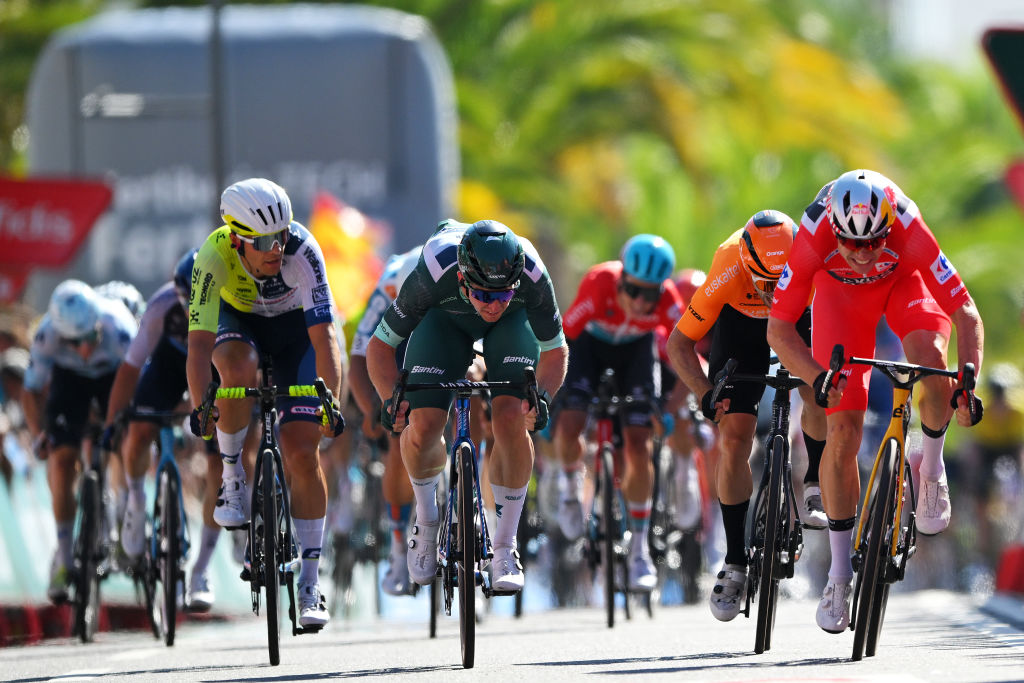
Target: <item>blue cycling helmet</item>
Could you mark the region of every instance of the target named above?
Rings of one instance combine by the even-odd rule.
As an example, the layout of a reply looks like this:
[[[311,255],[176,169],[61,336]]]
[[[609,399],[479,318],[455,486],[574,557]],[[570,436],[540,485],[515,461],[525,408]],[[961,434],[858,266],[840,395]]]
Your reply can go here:
[[[88,285],[80,280],[70,279],[62,282],[55,288],[48,306],[48,312],[52,325],[61,338],[73,340],[83,339],[98,330],[100,315],[100,305],[99,295]]]
[[[176,291],[179,299],[186,307],[190,298],[193,267],[199,249],[193,248],[181,257],[175,268],[173,278]]]
[[[675,264],[675,257],[674,250],[668,242],[659,236],[651,234],[640,234],[629,239],[623,247],[621,255],[624,273],[638,280],[654,285],[661,285],[665,279],[670,277],[674,270]]]

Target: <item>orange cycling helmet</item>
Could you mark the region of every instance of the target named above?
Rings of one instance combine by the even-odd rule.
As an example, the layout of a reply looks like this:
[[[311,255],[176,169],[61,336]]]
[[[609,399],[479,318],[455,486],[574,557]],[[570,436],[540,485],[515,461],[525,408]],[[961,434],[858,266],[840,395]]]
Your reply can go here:
[[[784,213],[776,210],[763,210],[752,216],[743,229],[739,246],[741,263],[750,275],[756,288],[766,293],[771,293],[783,270],[795,237],[797,228],[792,219]]]

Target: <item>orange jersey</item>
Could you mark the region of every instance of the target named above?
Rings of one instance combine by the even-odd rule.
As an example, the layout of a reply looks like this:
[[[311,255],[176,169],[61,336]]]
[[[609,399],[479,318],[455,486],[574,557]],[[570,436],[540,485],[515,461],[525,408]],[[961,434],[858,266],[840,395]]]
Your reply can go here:
[[[704,284],[697,289],[676,325],[680,332],[691,340],[698,341],[704,337],[717,320],[724,306],[729,306],[746,316],[757,319],[769,318],[770,308],[762,300],[741,263],[739,245],[743,231],[741,227],[727,238],[717,249]]]

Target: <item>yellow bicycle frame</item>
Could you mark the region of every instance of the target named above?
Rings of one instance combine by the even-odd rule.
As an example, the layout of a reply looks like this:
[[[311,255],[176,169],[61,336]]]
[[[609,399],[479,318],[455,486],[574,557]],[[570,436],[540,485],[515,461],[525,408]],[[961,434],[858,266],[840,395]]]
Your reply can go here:
[[[893,406],[891,420],[877,452],[867,485],[857,525],[854,547],[859,549],[866,522],[869,516],[863,513],[868,509],[878,470],[888,443],[891,438],[895,439],[899,445],[899,454],[895,519],[901,519],[904,496],[904,469],[906,465],[906,455],[905,442],[912,389],[894,386],[893,391]],[[900,534],[894,533],[891,540],[890,556],[895,557]]]

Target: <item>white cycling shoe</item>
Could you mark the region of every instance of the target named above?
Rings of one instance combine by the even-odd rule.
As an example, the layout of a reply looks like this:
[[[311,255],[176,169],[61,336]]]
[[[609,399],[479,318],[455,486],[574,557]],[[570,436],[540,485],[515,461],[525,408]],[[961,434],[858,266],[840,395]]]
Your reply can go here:
[[[835,581],[830,577],[826,585],[816,611],[816,622],[824,631],[835,634],[841,633],[848,628],[850,620],[850,606],[852,594],[852,579]]]
[[[433,582],[437,572],[437,563],[438,533],[440,521],[430,524],[418,522],[413,526],[409,535],[408,546],[407,566],[410,578],[419,585],[428,585]]]
[[[330,615],[326,606],[326,600],[316,583],[300,584],[298,589],[299,595],[299,609],[300,615],[299,622],[301,627],[322,627],[330,621]]]
[[[804,494],[804,504],[799,510],[800,518],[802,523],[805,528],[819,530],[827,528],[828,524],[827,516],[823,508],[821,496],[821,491],[819,485],[805,485]]]
[[[710,597],[710,606],[713,616],[720,621],[730,621],[736,617],[742,609],[741,604],[746,599],[747,567],[743,565],[733,564],[724,564],[722,569],[717,575],[716,582]]]
[[[144,507],[136,507],[129,502],[125,509],[120,535],[121,546],[128,558],[134,560],[138,558],[143,554],[145,547],[145,540],[146,512]]]
[[[244,477],[225,477],[222,482],[215,508],[213,513],[214,521],[224,528],[233,529],[245,526],[249,521],[249,507],[250,503],[248,489]]]
[[[921,477],[921,485],[915,517],[917,530],[924,535],[935,535],[945,530],[949,525],[951,514],[951,508],[947,481],[945,473],[937,480],[931,480]]]
[[[511,547],[496,547],[490,564],[491,570],[491,585],[494,590],[505,592],[519,592],[524,586],[525,578],[516,548]]]

